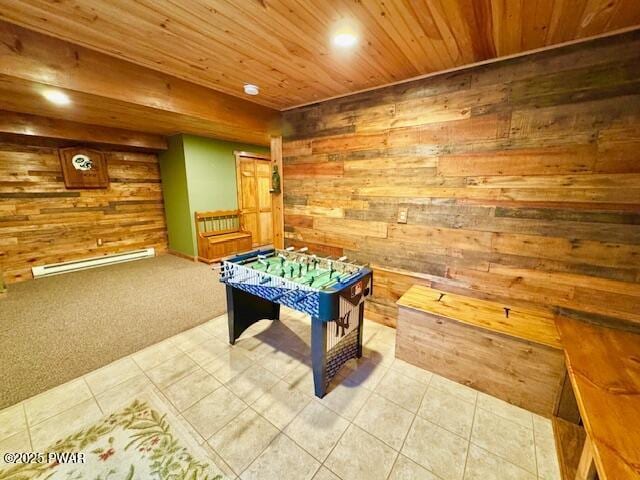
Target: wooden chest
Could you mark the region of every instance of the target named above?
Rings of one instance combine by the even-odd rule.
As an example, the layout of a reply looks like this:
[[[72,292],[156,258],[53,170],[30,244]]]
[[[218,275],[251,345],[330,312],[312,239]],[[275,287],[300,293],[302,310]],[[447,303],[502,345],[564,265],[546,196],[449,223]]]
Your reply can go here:
[[[557,398],[566,373],[563,354],[558,334],[552,315],[541,310],[530,310],[443,292],[415,284],[400,298],[397,328],[396,357],[435,373],[549,418],[554,412]]]

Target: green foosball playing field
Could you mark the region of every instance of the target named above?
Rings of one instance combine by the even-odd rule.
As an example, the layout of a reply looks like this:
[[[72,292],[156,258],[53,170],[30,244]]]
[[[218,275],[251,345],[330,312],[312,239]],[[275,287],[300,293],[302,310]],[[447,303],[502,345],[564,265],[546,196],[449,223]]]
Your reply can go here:
[[[343,264],[337,261],[333,262],[329,260],[315,257],[307,257],[291,256],[286,258],[283,256],[272,256],[259,259],[243,265],[254,270],[283,278],[298,283],[320,289],[327,288],[345,280],[352,276],[353,272],[345,269]],[[268,283],[269,277],[265,275],[264,282]]]

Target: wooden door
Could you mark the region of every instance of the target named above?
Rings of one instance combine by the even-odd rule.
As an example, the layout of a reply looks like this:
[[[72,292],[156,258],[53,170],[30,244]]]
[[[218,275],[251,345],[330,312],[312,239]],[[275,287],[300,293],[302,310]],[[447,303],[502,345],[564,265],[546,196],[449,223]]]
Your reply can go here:
[[[265,245],[273,242],[273,234],[272,205],[270,189],[271,185],[271,163],[269,157],[245,152],[236,152],[238,203],[242,229],[251,232],[254,246]]]

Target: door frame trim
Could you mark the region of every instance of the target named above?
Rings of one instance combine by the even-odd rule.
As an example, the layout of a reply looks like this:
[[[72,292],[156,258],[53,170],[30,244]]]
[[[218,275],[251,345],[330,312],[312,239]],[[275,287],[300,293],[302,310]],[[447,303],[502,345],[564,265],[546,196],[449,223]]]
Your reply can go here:
[[[245,151],[234,150],[236,169],[236,189],[238,208],[240,220],[240,228],[244,230],[244,218],[242,212],[243,208],[242,203],[241,182],[240,167],[240,162],[242,158],[253,159],[263,161],[267,161],[271,164],[272,163],[270,155]],[[260,232],[260,209],[259,205],[256,205],[256,220],[258,232]],[[271,213],[272,223],[274,214],[272,204]],[[257,178],[257,171],[253,173]],[[272,188],[271,183],[270,179],[270,188]]]
[[[240,151],[236,150],[233,152],[235,156],[237,161],[238,157],[243,157],[252,158],[271,161],[271,159],[270,155],[256,153],[245,151]]]

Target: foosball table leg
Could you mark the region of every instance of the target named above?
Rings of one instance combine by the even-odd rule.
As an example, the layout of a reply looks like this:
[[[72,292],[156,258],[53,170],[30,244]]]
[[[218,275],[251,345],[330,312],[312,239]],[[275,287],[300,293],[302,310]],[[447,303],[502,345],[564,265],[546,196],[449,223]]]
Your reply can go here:
[[[325,396],[328,384],[345,362],[352,358],[360,358],[362,355],[362,345],[364,310],[364,302],[358,306],[358,322],[357,333],[352,330],[351,335],[358,335],[350,340],[344,337],[347,343],[338,343],[329,348],[330,344],[328,341],[328,329],[335,328],[336,322],[326,322],[321,320],[316,317],[312,317],[311,345],[312,364],[315,395],[320,398]]]
[[[226,289],[228,316],[229,343],[233,345],[235,342],[248,327],[260,320],[265,319],[278,320],[280,312],[280,304],[269,301],[231,286],[227,285]]]
[[[357,348],[357,358],[362,358],[363,342],[363,334],[364,312],[364,302],[359,305],[359,313],[358,311],[359,317],[358,321],[359,323],[358,333]]]
[[[315,395],[320,398],[324,397],[326,390],[328,381],[327,374],[326,356],[327,338],[327,323],[322,321],[316,317],[312,317],[311,346],[312,364],[314,384]]]

